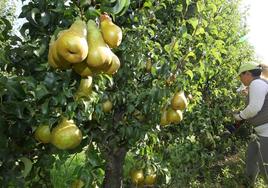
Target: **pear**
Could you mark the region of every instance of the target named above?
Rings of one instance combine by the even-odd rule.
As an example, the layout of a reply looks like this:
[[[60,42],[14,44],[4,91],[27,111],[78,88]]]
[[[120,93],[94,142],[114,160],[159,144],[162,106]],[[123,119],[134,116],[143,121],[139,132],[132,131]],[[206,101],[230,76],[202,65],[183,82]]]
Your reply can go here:
[[[35,139],[42,143],[46,143],[45,144],[50,142],[50,140],[51,134],[49,125],[39,125],[35,131],[34,135]]]
[[[78,146],[81,142],[82,138],[82,133],[80,129],[76,126],[73,120],[68,120],[67,118],[63,118],[61,122],[54,128],[52,129],[51,136],[51,143],[59,149],[73,149]]]
[[[69,69],[70,67],[70,63],[65,60],[61,57],[59,55],[57,51],[56,44],[57,46],[57,41],[55,41],[55,43],[50,47],[51,53],[51,59],[54,60],[55,64],[57,64],[58,68],[61,69]]]
[[[79,19],[77,19],[71,26],[70,28],[59,34],[56,44],[57,51],[60,57],[70,63],[79,63],[86,59],[88,51],[87,37],[87,33],[86,24],[85,22]]]
[[[92,77],[90,76],[86,77],[88,78],[84,78],[80,80],[80,83],[77,91],[75,95],[75,99],[78,99],[82,97],[89,97],[92,92]]]
[[[182,111],[178,110],[174,110],[173,108],[169,108],[167,111],[167,121],[171,123],[179,123],[183,118],[183,116]]]
[[[56,48],[56,41],[54,36],[52,36],[49,44],[48,61],[49,65],[54,68],[65,69],[66,69],[70,68],[70,64],[64,60],[61,59],[58,55]]]
[[[120,67],[120,61],[118,57],[113,53],[112,58],[111,64],[105,71],[104,69],[104,73],[109,74],[107,75],[112,75],[116,73]]]
[[[91,67],[98,68],[106,65],[110,65],[112,58],[112,51],[104,41],[101,33],[94,20],[88,20],[87,25],[88,34],[87,39],[89,47],[88,51],[87,64]]]
[[[150,58],[148,60],[147,58],[146,65],[146,71],[149,73],[151,73],[152,66],[152,62]]]
[[[75,64],[74,63],[72,67],[74,71],[82,77],[84,77],[93,76],[93,72],[92,71],[85,61],[83,61],[83,62]]]
[[[168,120],[167,119],[167,110],[164,110],[161,115],[160,124],[161,126],[165,126],[169,124]]]
[[[111,17],[107,14],[105,13],[100,16],[100,26],[102,34],[103,37],[105,42],[109,45],[110,48],[114,48],[118,47],[121,43],[122,39],[122,31],[120,27],[113,23]]]
[[[103,112],[107,113],[111,111],[113,106],[112,102],[109,100],[107,100],[103,102],[102,105]]]
[[[80,179],[76,179],[76,181],[75,179],[71,185],[71,188],[83,188],[85,186],[85,182]]]
[[[183,110],[187,107],[188,103],[183,91],[178,91],[180,92],[176,92],[173,97],[171,101],[171,105],[174,110]]]
[[[137,186],[143,184],[144,180],[144,173],[142,169],[134,169],[136,170],[132,170],[130,174],[132,183],[136,186],[134,187],[139,187]]]
[[[48,64],[52,67],[55,68],[59,68],[59,67],[56,62],[52,54],[52,49],[55,44],[55,37],[52,37],[49,44],[48,60]]]

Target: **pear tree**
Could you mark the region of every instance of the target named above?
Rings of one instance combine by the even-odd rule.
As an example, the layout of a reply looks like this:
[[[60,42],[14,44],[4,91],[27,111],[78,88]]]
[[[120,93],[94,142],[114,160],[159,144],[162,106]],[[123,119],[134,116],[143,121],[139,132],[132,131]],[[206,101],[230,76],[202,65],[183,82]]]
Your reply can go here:
[[[233,105],[239,105],[234,89],[237,82],[233,77],[240,62],[251,58],[252,52],[247,42],[239,42],[240,38],[246,34],[246,30],[242,26],[242,16],[238,11],[239,1],[208,0],[205,4],[202,0],[183,0],[179,1],[161,0],[132,1],[126,0],[104,1],[32,1],[22,7],[20,18],[26,19],[20,30],[22,37],[0,34],[6,44],[4,52],[0,54],[0,100],[0,133],[1,137],[0,182],[4,187],[25,185],[30,187],[51,186],[50,170],[59,160],[64,161],[72,154],[84,152],[87,158],[83,167],[76,171],[76,177],[83,180],[85,187],[117,188],[124,186],[136,186],[137,182],[151,186],[157,184],[161,186],[185,185],[175,180],[190,180],[201,174],[179,173],[194,170],[198,162],[205,163],[216,158],[216,154],[223,151],[226,146],[219,138],[224,122],[230,120],[226,115]],[[138,181],[131,177],[132,166],[126,161],[134,155],[132,163],[134,168],[143,168],[150,162],[153,170]],[[0,27],[1,31],[11,31],[8,27],[4,28]],[[173,166],[175,160],[179,161],[177,169]],[[204,144],[209,136],[209,144]],[[64,182],[64,186],[69,186],[68,182]],[[207,156],[207,151],[213,154]]]

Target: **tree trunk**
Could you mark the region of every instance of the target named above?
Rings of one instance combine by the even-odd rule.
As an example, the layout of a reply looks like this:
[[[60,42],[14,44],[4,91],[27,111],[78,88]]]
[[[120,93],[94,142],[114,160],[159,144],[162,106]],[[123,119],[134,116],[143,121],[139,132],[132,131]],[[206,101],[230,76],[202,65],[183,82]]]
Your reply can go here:
[[[103,188],[122,188],[123,186],[123,167],[124,161],[127,151],[127,149],[123,147],[119,148],[118,148],[106,156],[106,160],[105,177],[103,183]]]

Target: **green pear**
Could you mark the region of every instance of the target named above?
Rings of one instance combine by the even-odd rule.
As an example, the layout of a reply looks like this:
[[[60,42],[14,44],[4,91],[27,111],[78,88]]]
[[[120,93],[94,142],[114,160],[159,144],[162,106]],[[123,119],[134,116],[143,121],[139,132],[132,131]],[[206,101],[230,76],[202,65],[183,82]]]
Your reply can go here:
[[[87,39],[89,47],[88,50],[87,64],[91,67],[97,68],[102,67],[108,65],[110,65],[112,58],[112,51],[104,41],[101,33],[97,25],[94,20],[90,20],[87,22],[87,26],[88,34]]]
[[[63,118],[63,119],[57,126],[52,129],[51,134],[51,143],[59,149],[73,149],[79,145],[81,143],[82,139],[82,134],[81,130],[77,127],[73,120],[68,120],[67,118]]]
[[[93,75],[93,73],[91,69],[84,60],[83,62],[75,64],[74,63],[72,67],[74,71],[82,77],[94,76]]]
[[[88,51],[87,37],[87,33],[86,24],[85,22],[79,19],[77,19],[71,26],[70,28],[66,30],[59,34],[56,44],[57,51],[60,57],[61,57],[68,62],[72,64],[75,63],[79,63],[86,59]]]
[[[56,41],[54,36],[53,36],[50,41],[49,45],[48,60],[49,65],[54,68],[62,69],[66,69],[70,68],[70,63],[65,60],[59,56],[59,55],[56,48],[56,42],[58,41]]]
[[[75,99],[78,99],[84,97],[89,97],[92,92],[92,77],[90,76],[86,77],[88,78],[84,78],[80,80],[80,83],[77,91],[75,95]]]
[[[104,73],[109,74],[107,75],[112,75],[116,73],[120,67],[120,61],[118,57],[113,53],[112,58],[111,64],[105,71],[104,69]]]
[[[111,17],[107,14],[105,13],[100,16],[100,26],[102,34],[103,37],[105,42],[110,46],[108,47],[114,48],[118,47],[121,43],[122,39],[122,31],[120,27],[113,23]]]
[[[188,102],[183,91],[178,91],[180,92],[176,92],[171,101],[171,105],[173,109],[178,110],[183,110],[187,107],[188,103]]]
[[[169,108],[167,111],[167,116],[166,114],[167,118],[167,122],[174,123],[180,123],[178,122],[182,121],[183,117],[182,111],[180,110],[174,110],[173,108]]]

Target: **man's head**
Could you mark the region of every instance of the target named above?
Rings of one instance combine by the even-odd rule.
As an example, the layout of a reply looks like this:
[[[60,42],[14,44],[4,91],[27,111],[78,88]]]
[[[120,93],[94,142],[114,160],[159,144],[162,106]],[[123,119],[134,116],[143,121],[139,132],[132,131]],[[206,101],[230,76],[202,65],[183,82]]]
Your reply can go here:
[[[242,83],[246,86],[248,86],[252,80],[256,78],[256,77],[260,77],[261,73],[262,70],[260,65],[254,62],[248,62],[243,64],[242,64],[239,69],[238,74]]]

